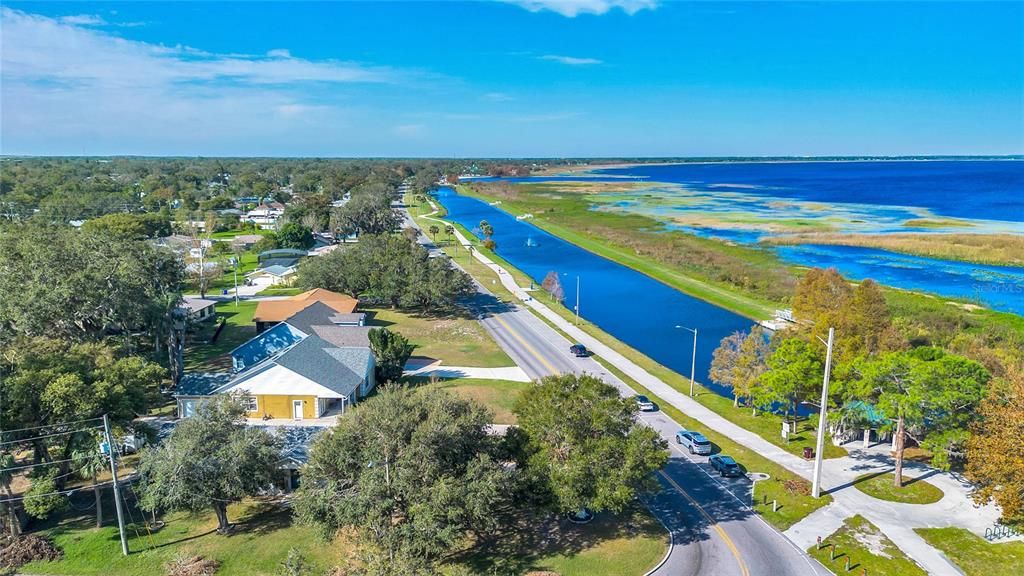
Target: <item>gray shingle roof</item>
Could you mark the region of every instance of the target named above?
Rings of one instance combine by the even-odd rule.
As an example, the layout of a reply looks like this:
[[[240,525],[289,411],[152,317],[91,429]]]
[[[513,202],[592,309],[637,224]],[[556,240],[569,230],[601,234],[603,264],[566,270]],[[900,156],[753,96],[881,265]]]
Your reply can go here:
[[[322,325],[313,325],[311,328],[314,334],[337,347],[356,347],[369,348],[370,344],[368,336],[368,332],[373,327],[363,326],[344,326]]]
[[[370,360],[371,351],[367,348],[338,348],[318,336],[310,336],[279,355],[274,361],[278,364],[315,382],[343,396],[352,396],[369,375]]]
[[[211,394],[216,389],[230,381],[232,375],[226,372],[222,373],[203,373],[193,372],[184,374],[178,384],[175,390],[175,396],[202,396]]]
[[[322,325],[328,326],[332,324],[331,317],[338,315],[338,312],[323,302],[318,301],[300,310],[283,321],[307,334],[314,334],[313,326]]]

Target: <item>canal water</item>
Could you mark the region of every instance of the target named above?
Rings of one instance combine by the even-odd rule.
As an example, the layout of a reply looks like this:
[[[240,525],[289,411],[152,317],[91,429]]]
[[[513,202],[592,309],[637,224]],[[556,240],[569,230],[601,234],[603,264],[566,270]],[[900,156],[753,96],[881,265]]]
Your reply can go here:
[[[499,255],[534,279],[538,289],[534,295],[539,299],[549,298],[538,286],[551,271],[558,273],[565,292],[565,305],[571,309],[575,306],[577,276],[580,282],[580,313],[583,318],[660,363],[685,376],[690,374],[694,335],[683,328],[696,328],[698,332],[696,363],[696,379],[723,395],[732,397],[729,390],[709,384],[708,373],[713,352],[723,338],[738,330],[748,330],[754,324],[752,320],[685,294],[643,274],[582,249],[482,201],[457,194],[452,188],[439,189],[438,198],[448,211],[448,216],[482,238],[478,228],[481,220],[487,220],[493,227]]]

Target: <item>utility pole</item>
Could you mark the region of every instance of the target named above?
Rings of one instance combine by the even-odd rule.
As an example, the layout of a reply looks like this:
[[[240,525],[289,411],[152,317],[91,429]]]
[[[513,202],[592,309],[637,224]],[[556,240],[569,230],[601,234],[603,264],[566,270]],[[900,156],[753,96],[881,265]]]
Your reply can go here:
[[[115,501],[122,551],[125,556],[129,556],[129,549],[124,524],[122,503],[119,485],[114,451],[115,451],[112,435],[107,414],[103,414],[103,420],[104,430],[107,443],[108,452],[110,463]]]
[[[821,475],[825,429],[827,424],[827,410],[829,383],[832,354],[834,337],[834,328],[830,326],[827,343],[827,353],[825,366],[817,436],[815,456],[815,462],[813,474],[812,495],[815,498],[820,497],[821,485]]]
[[[576,325],[580,324],[579,323],[580,311],[580,278],[578,275],[577,277],[576,304],[575,308],[576,316]]]

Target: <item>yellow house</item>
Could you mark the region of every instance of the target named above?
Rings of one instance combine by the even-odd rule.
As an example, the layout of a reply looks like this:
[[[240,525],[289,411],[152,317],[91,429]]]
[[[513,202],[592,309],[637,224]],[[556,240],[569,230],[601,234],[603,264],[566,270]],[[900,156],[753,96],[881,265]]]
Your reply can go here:
[[[308,336],[271,357],[232,377],[227,375],[189,375],[180,383],[177,397],[180,417],[192,416],[199,402],[215,394],[233,394],[241,397],[250,418],[285,419],[296,421],[310,420],[344,413],[346,408],[370,392],[375,385],[374,372],[376,360],[368,347],[340,347],[317,336]]]

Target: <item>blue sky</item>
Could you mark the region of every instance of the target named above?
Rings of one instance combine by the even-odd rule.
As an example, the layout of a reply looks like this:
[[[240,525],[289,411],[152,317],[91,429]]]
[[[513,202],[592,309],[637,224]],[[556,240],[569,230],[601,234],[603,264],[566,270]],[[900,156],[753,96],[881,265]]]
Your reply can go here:
[[[653,0],[524,0],[504,2],[163,3],[5,2],[0,15],[0,152],[5,154],[351,156],[667,156],[887,154],[1024,154],[1024,10],[1021,3],[802,3],[660,2]]]

